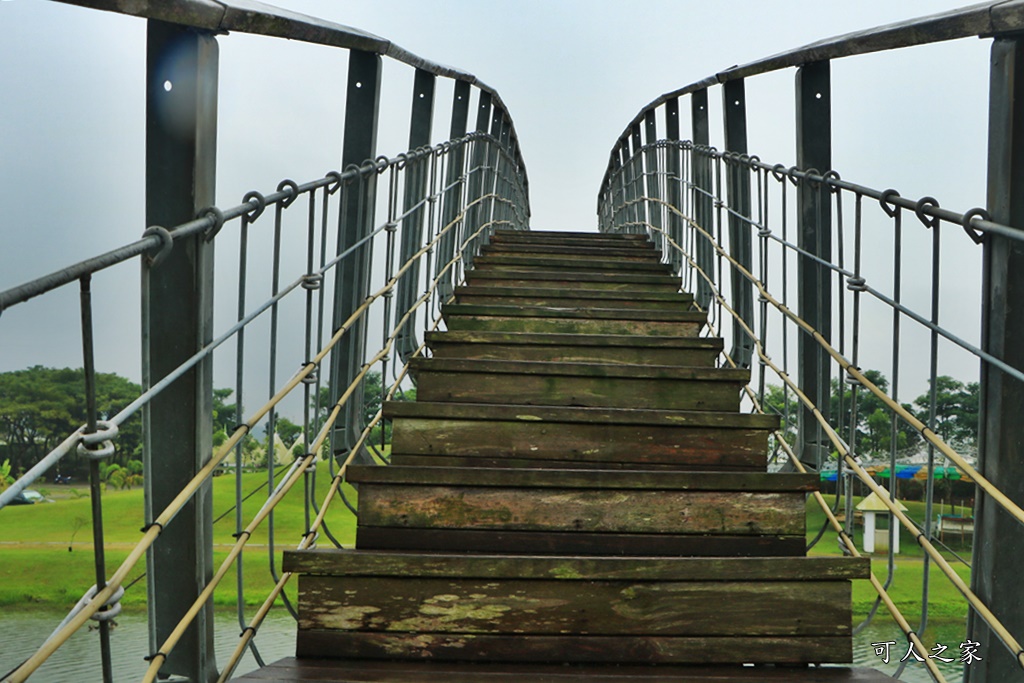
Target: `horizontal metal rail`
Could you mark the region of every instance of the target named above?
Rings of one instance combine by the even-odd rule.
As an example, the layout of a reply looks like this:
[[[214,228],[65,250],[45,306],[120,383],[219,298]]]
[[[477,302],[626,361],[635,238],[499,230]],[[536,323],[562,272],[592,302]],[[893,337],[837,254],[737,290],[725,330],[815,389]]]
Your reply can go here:
[[[971,37],[983,37],[1024,31],[1024,0],[1002,0],[981,3],[871,29],[854,32],[814,42],[807,45],[741,65],[735,65],[685,86],[663,94],[643,107],[624,129],[619,139],[627,137],[632,129],[643,122],[647,113],[674,99],[715,85],[810,63]],[[610,164],[608,174],[613,170]]]
[[[436,75],[466,82],[490,94],[492,101],[506,109],[499,93],[470,72],[437,63],[411,52],[384,38],[365,31],[253,0],[162,0],[142,3],[137,0],[56,0],[62,3],[126,15],[184,25],[213,33],[233,32],[282,38],[331,47],[372,52]]]

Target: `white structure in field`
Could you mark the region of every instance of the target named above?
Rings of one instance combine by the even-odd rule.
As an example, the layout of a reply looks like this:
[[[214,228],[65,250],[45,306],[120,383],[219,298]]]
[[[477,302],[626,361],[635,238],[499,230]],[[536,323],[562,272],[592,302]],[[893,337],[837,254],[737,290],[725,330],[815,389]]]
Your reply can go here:
[[[889,509],[876,493],[872,492],[857,505],[856,509],[863,512],[865,526],[863,540],[863,548],[866,553],[873,553],[875,549],[876,517],[877,513],[887,513]],[[894,554],[898,554],[900,550],[900,523],[894,518],[890,518],[889,523],[894,528],[893,547]],[[898,508],[903,512],[907,509],[901,502],[895,501]]]

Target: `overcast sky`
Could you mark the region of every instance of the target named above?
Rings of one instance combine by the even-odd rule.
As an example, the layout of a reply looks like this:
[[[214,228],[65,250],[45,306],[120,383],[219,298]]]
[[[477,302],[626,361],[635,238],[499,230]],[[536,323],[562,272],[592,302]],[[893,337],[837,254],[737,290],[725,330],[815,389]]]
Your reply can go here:
[[[831,36],[960,6],[959,2],[825,1],[651,0],[641,4],[585,0],[373,0],[282,0],[278,5],[376,33],[424,57],[470,71],[500,92],[517,127],[530,178],[534,229],[595,230],[595,198],[612,143],[640,108],[657,96],[731,66]],[[3,0],[0,11],[0,290],[138,237],[143,230],[145,22],[141,20],[39,0]],[[833,66],[834,164],[843,177],[877,187],[896,187],[904,196],[936,195],[944,206],[961,210],[984,203],[988,40],[969,40],[838,61]],[[282,178],[309,180],[339,166],[345,59],[344,51],[252,36],[221,36],[218,204],[234,205],[248,189],[272,190]],[[0,372],[32,365],[81,366],[76,287],[70,287],[0,315]],[[95,278],[100,369],[139,378],[137,264],[128,264]],[[793,69],[748,80],[749,150],[767,161],[794,164]],[[386,63],[379,153],[393,155],[405,149],[412,68]],[[951,322],[965,311],[965,334],[975,337],[976,306],[952,294],[943,308]],[[451,85],[440,80],[435,128],[440,142],[447,125]],[[957,256],[955,242],[949,264],[972,279],[980,249]],[[720,88],[710,91],[713,143],[721,147]],[[232,370],[218,368],[217,385],[231,385]],[[891,335],[880,328],[879,345]]]

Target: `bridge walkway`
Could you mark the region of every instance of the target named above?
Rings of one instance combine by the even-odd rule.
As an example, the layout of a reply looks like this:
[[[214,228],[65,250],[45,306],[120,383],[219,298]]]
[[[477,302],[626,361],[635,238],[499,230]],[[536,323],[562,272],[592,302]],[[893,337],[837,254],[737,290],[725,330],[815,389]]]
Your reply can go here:
[[[740,413],[740,393],[749,372],[715,366],[723,340],[699,336],[706,321],[645,236],[498,232],[478,257],[444,313],[447,331],[428,335],[431,357],[414,361],[418,401],[386,403],[385,413],[394,423],[389,467],[352,466],[348,477],[360,490],[356,550],[316,549],[286,553],[284,569],[300,574],[297,654],[236,681],[634,681],[638,680],[875,682],[893,679],[872,670],[812,664],[852,662],[850,581],[869,576],[867,559],[805,556],[804,500],[818,483],[814,475],[766,473],[767,440],[778,418]]]

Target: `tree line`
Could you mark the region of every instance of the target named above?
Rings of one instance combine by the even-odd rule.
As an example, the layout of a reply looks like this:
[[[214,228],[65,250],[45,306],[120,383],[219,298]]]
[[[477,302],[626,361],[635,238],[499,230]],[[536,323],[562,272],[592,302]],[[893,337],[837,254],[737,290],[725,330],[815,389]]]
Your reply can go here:
[[[0,373],[0,488],[30,468],[74,431],[86,423],[83,369],[36,367]],[[114,455],[101,463],[101,476],[111,487],[124,488],[142,484],[142,444],[141,419],[128,420],[120,427]],[[114,373],[96,373],[97,412],[100,420],[113,416],[141,394],[142,390],[139,385]],[[215,449],[223,443],[241,420],[232,397],[233,389],[219,388],[213,391],[213,444]],[[322,384],[318,394],[310,393],[310,430],[313,437],[331,412],[330,388]],[[49,476],[51,481],[57,476],[81,482],[87,477],[88,461],[73,451],[63,458]],[[382,392],[382,379],[379,372],[370,372],[364,380],[365,400],[363,410],[364,423],[368,423],[380,408]],[[302,425],[280,414],[275,419],[275,431],[289,450],[304,448],[299,438],[304,430]],[[265,422],[262,438],[251,437],[244,440],[243,449],[252,456],[252,464],[264,465],[273,445],[272,435],[267,435]],[[390,424],[377,425],[371,436],[377,443],[390,441]],[[415,400],[415,389],[405,391],[405,400]]]
[[[851,422],[855,422],[857,455],[878,458],[889,457],[893,443],[892,413],[882,400],[865,388],[857,388],[856,419],[853,419],[853,387],[836,379],[831,379],[830,422],[833,426],[840,426],[839,435],[848,441]],[[935,431],[943,440],[964,455],[976,456],[979,413],[979,384],[975,382],[964,383],[945,374],[935,378],[936,400]],[[780,415],[782,421],[780,431],[789,444],[795,444],[799,411],[799,402],[791,393],[787,404],[783,387],[770,385],[765,390],[764,411]],[[903,420],[897,418],[895,432],[897,457],[913,455],[924,445],[921,435]],[[902,407],[927,425],[931,401],[931,381],[929,389],[909,403],[901,403]],[[883,392],[888,393],[890,383],[883,373],[876,370],[867,370],[863,375]]]

